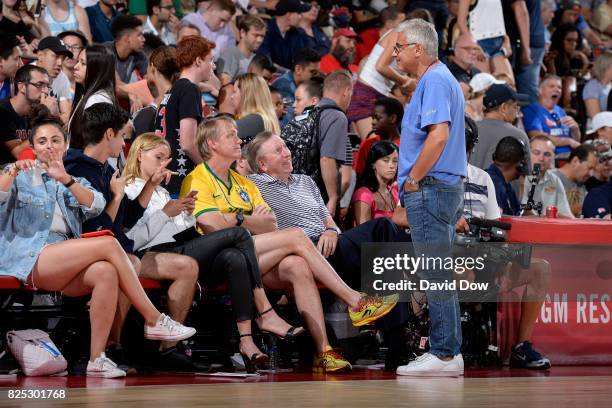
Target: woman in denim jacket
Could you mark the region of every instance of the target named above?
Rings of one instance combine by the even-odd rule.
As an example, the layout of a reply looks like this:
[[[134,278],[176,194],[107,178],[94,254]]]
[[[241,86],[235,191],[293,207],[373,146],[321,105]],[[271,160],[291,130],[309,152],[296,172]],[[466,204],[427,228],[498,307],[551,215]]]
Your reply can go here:
[[[77,239],[81,232],[81,222],[104,211],[105,201],[100,193],[91,189],[89,183],[83,179],[75,179],[66,173],[63,164],[63,155],[68,144],[60,120],[42,113],[32,120],[30,142],[37,157],[37,161],[23,160],[9,165],[0,175],[0,271],[0,275],[9,275],[43,290],[63,292],[66,296],[83,296],[90,293],[91,349],[86,375],[109,378],[125,376],[125,372],[119,369],[104,353],[108,337],[115,314],[119,288],[146,320],[145,337],[156,340],[178,341],[192,336],[196,330],[180,325],[159,312],[147,297],[127,256],[113,237],[103,236],[86,239]]]

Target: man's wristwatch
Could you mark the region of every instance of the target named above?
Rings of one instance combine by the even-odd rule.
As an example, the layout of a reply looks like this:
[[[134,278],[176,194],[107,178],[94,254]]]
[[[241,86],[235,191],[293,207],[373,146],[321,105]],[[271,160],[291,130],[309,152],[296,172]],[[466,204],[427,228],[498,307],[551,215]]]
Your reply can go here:
[[[236,226],[241,226],[245,219],[244,215],[242,214],[236,214]]]
[[[419,183],[411,176],[409,174],[405,180],[405,184],[406,183],[414,185],[418,185]]]
[[[340,229],[336,227],[328,227],[324,230],[327,231],[332,231],[336,233],[338,235],[342,234],[341,233]]]

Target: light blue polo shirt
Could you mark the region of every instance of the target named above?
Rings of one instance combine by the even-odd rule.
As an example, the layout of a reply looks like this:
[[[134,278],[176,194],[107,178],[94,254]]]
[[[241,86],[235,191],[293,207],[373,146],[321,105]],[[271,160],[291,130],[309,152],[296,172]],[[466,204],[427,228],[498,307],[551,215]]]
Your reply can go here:
[[[418,83],[410,102],[407,106],[402,122],[398,180],[401,187],[420,154],[428,133],[428,126],[435,124],[449,122],[449,137],[442,153],[427,175],[445,183],[456,184],[461,177],[465,177],[467,173],[467,160],[465,144],[464,123],[464,96],[459,84],[444,64],[440,63],[428,70]]]

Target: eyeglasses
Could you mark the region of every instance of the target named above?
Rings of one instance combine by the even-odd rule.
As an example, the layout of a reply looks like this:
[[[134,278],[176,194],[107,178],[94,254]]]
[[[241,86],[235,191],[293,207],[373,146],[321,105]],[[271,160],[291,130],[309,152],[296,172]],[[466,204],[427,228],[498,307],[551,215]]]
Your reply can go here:
[[[81,51],[84,47],[79,45],[66,45],[65,43],[65,47],[69,50],[73,52],[74,55],[75,51],[77,53]]]
[[[455,47],[458,49],[462,49],[468,52],[479,52],[480,50],[480,48],[479,47],[471,46],[464,46],[460,47]]]
[[[45,89],[49,89],[49,84],[44,82],[39,82],[35,83],[31,82],[28,82],[26,83],[35,87],[40,90]]]
[[[176,9],[174,5],[168,5],[166,6],[160,6],[161,9],[172,10]]]
[[[396,43],[393,48],[394,52],[397,54],[401,53],[404,48],[418,44],[414,42],[413,43],[409,43],[405,44]]]

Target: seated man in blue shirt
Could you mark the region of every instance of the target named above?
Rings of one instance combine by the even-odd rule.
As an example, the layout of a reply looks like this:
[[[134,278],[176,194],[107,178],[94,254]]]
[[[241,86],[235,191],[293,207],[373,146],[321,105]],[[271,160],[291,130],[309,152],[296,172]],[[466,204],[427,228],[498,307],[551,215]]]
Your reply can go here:
[[[527,162],[526,147],[519,141],[513,137],[507,136],[499,142],[493,155],[493,164],[485,170],[490,175],[495,187],[497,202],[503,215],[519,215],[521,211],[521,206],[517,195],[510,182],[527,173]]]
[[[612,181],[610,181],[599,187],[592,189],[587,195],[584,202],[582,211],[585,218],[600,218],[611,219],[612,209]]]
[[[100,0],[97,4],[85,8],[86,13],[87,13],[92,34],[93,42],[98,43],[105,43],[103,42],[113,41],[114,37],[111,31],[111,25],[118,13],[115,7],[118,1],[116,0]]]
[[[524,127],[530,139],[536,136],[544,135],[550,138],[555,146],[555,155],[558,157],[567,157],[572,149],[580,145],[579,141],[581,136],[579,127],[575,120],[564,111],[558,104],[562,94],[562,85],[561,78],[555,75],[547,75],[540,84],[538,101],[522,108]]]
[[[274,63],[290,70],[295,55],[298,51],[308,45],[308,40],[306,36],[302,31],[298,30],[300,19],[300,14],[310,10],[310,4],[302,2],[299,0],[280,0],[276,6],[276,16],[269,21],[265,37],[263,43],[257,51],[258,55],[269,55]]]

